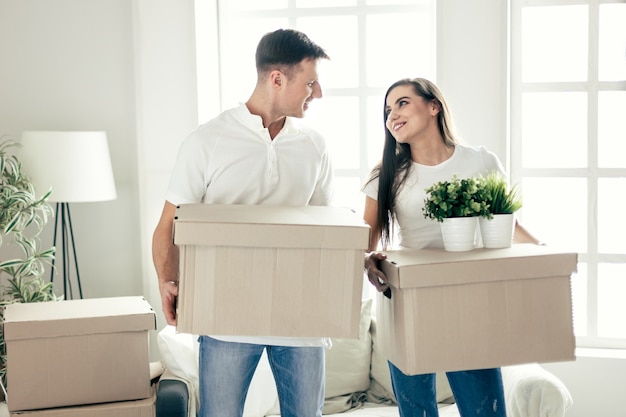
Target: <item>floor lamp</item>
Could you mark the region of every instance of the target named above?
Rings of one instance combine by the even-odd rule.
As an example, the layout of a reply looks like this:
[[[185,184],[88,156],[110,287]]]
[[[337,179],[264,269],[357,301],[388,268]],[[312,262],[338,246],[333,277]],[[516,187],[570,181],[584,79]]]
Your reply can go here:
[[[79,271],[73,225],[70,213],[70,203],[107,201],[117,198],[109,152],[106,133],[101,131],[27,131],[22,133],[22,163],[24,170],[33,182],[36,193],[40,195],[52,189],[48,202],[56,204],[53,244],[56,249],[55,259],[52,263],[50,281],[54,282],[55,269],[62,272],[64,299],[83,298],[82,286]],[[78,293],[74,293],[71,269],[73,269]]]

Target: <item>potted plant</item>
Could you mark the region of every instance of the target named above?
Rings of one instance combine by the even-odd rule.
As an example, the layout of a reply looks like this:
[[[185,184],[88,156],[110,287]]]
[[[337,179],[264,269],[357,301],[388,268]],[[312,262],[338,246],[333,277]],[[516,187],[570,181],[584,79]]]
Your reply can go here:
[[[488,209],[483,190],[481,177],[459,178],[455,175],[449,180],[437,182],[425,190],[428,195],[424,202],[423,213],[425,217],[435,220],[441,223],[445,251],[465,251],[474,249],[477,223],[480,216],[488,216]]]
[[[47,201],[51,191],[49,191],[40,198],[36,198],[34,187],[23,171],[21,164],[15,154],[8,152],[13,148],[20,148],[19,144],[11,140],[0,141],[0,247],[4,244],[16,246],[21,254],[15,258],[6,260],[0,259],[0,277],[6,284],[2,286],[0,300],[0,319],[3,319],[4,306],[11,303],[54,301],[61,298],[54,295],[52,284],[43,282],[44,263],[49,262],[54,258],[55,248],[41,249],[38,236],[47,222],[48,217],[52,215],[52,209]],[[2,326],[0,325],[0,380],[6,388],[6,348]]]
[[[485,200],[488,207],[488,213],[480,218],[479,223],[484,248],[494,248],[511,247],[515,224],[514,213],[522,207],[522,200],[516,187],[509,187],[506,178],[497,172],[492,172],[481,180]]]

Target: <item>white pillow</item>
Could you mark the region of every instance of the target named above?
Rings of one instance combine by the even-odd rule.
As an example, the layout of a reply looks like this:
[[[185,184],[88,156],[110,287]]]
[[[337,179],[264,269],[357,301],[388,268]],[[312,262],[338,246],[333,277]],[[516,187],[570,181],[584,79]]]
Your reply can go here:
[[[370,385],[371,339],[370,329],[372,314],[372,299],[362,300],[361,307],[359,329],[359,339],[332,339],[332,347],[325,352],[326,360],[325,402],[323,411],[325,415],[343,412],[360,405],[366,398],[365,393]]]
[[[533,416],[544,417],[563,417],[566,411],[573,403],[571,395],[564,383],[554,375],[536,363],[530,364],[501,367],[504,387],[506,396],[505,400],[508,416],[513,417]]]
[[[198,396],[198,388],[199,374],[198,370],[199,344],[196,336],[177,332],[174,326],[167,326],[158,333],[157,342],[164,368],[172,375],[188,382],[191,390],[190,395],[192,404],[196,404]],[[244,417],[256,417],[265,415],[277,404],[278,399],[274,380],[266,353],[264,352],[251,382],[244,408]]]
[[[198,383],[198,346],[197,337],[190,334],[181,333],[177,333],[175,326],[166,325],[158,334],[157,343],[161,358],[164,367],[169,373],[190,383],[197,387]]]
[[[326,374],[325,397],[330,398],[343,395],[366,391],[370,383],[371,345],[371,336],[370,331],[372,304],[372,299],[362,301],[359,332],[359,339],[332,339],[332,347],[325,352],[326,360]]]

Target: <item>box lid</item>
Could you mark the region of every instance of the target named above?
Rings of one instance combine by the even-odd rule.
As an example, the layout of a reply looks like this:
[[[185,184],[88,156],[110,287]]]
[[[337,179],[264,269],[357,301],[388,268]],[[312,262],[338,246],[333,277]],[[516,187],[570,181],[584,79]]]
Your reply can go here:
[[[527,279],[543,277],[570,276],[577,269],[577,254],[535,244],[515,244],[508,248],[496,249],[477,249],[465,252],[451,252],[433,249],[384,251],[388,258],[381,265],[391,285],[397,288],[431,287],[443,285],[466,284],[474,282],[483,282],[513,279]]]
[[[369,242],[369,226],[353,210],[343,207],[309,206],[231,205],[188,204],[177,207],[174,225],[174,244],[179,245],[262,247],[328,248],[339,249],[367,249]]]
[[[18,303],[6,305],[4,316],[4,336],[7,341],[14,340],[105,333],[151,330],[156,329],[156,314],[144,297],[137,296],[119,297],[71,300],[33,303]]]

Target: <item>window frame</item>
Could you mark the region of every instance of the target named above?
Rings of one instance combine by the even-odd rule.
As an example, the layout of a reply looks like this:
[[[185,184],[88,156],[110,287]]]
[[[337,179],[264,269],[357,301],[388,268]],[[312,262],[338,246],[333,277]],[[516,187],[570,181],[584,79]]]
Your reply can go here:
[[[600,81],[598,77],[599,60],[600,6],[604,4],[623,3],[625,1],[615,0],[510,0],[511,13],[510,50],[510,145],[511,181],[520,184],[524,178],[560,177],[567,178],[584,178],[587,183],[587,217],[585,225],[587,229],[587,251],[579,254],[579,265],[585,264],[587,280],[586,295],[586,335],[576,335],[577,347],[612,348],[626,348],[626,338],[598,337],[598,318],[599,301],[598,296],[599,264],[606,263],[626,264],[626,254],[600,253],[598,247],[598,196],[599,180],[605,178],[626,178],[626,168],[603,168],[598,166],[598,145],[599,93],[606,91],[626,91],[626,81]],[[578,82],[522,82],[522,10],[527,7],[548,7],[566,5],[588,5],[588,73],[587,80]],[[587,166],[580,168],[531,168],[522,166],[522,95],[528,92],[587,92]],[[523,223],[523,209],[521,214]]]
[[[356,16],[358,21],[358,83],[355,87],[343,88],[330,88],[322,85],[324,98],[357,97],[359,121],[355,131],[360,131],[358,161],[355,168],[342,168],[335,165],[334,173],[338,183],[345,179],[362,184],[368,176],[373,167],[367,138],[368,124],[368,100],[372,97],[383,97],[387,87],[371,86],[367,84],[366,29],[366,16],[412,11],[430,14],[432,40],[436,39],[437,21],[436,0],[415,0],[413,4],[382,4],[378,5],[368,4],[368,0],[355,0],[353,6],[321,7],[297,7],[297,0],[286,0],[287,7],[283,9],[268,9],[238,12],[238,16],[270,18],[275,17],[287,18],[289,26],[297,29],[297,19],[330,15]],[[203,123],[218,113],[233,105],[233,101],[223,97],[222,74],[226,69],[220,67],[219,61],[211,58],[219,55],[221,50],[219,26],[226,23],[220,17],[220,0],[196,0],[196,28],[213,27],[212,33],[197,32],[196,48],[198,64],[199,91],[219,91],[219,98],[208,99],[202,94],[198,93],[199,122]],[[430,48],[430,59],[433,74],[428,77],[435,82],[437,62],[436,57],[437,50],[435,42]],[[364,199],[358,190],[355,194],[360,198],[350,206],[357,211],[362,210]],[[383,137],[381,132],[381,154]],[[211,20],[219,22],[217,26]],[[408,3],[404,0],[400,0],[401,3]]]

